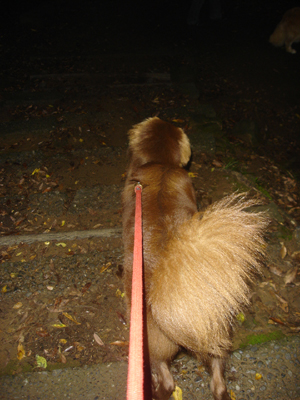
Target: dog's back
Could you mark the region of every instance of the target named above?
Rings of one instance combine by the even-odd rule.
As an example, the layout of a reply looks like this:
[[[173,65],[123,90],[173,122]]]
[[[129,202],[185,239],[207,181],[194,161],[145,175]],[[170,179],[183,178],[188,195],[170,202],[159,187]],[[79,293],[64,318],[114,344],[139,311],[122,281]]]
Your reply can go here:
[[[145,281],[146,293],[151,280],[149,276],[156,264],[162,250],[166,243],[167,239],[176,227],[191,217],[197,211],[195,195],[188,172],[181,167],[189,162],[191,152],[189,142],[182,130],[157,118],[153,118],[136,126],[129,132],[130,142],[129,152],[131,161],[123,194],[123,238],[125,250],[125,261],[131,257],[133,250],[133,226],[135,199],[134,187],[139,181],[143,187],[142,199],[143,203],[143,213],[144,269],[146,277]],[[131,260],[125,267],[125,287],[129,287],[131,283]],[[130,300],[130,292],[127,296]]]

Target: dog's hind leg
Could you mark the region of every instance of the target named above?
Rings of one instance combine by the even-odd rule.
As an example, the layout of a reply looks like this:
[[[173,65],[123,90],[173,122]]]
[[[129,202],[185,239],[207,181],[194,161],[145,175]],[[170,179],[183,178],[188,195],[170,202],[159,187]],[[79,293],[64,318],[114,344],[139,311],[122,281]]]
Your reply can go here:
[[[169,368],[170,363],[177,353],[180,348],[165,335],[153,319],[150,312],[147,316],[147,323],[148,345],[152,379],[152,398],[160,400],[168,400],[175,388],[174,380]]]
[[[151,363],[152,377],[152,398],[160,400],[168,400],[175,389],[175,385],[173,377],[169,369],[169,364],[165,361],[156,360]]]
[[[210,386],[215,400],[232,400],[227,392],[227,390],[224,375],[225,368],[226,362],[226,358],[217,357],[213,356],[209,356],[207,361],[210,369],[211,375],[211,381]]]

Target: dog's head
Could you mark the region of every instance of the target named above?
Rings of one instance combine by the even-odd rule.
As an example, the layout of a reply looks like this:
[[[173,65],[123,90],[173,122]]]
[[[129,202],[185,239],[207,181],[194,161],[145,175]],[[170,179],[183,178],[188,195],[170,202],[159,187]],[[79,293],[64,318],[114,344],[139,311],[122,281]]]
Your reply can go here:
[[[189,162],[191,155],[191,150],[189,140],[187,136],[181,128],[176,127],[169,123],[154,117],[155,118],[150,118],[134,126],[129,132],[129,155],[132,163],[137,167],[151,162],[156,163],[180,166],[184,166]]]

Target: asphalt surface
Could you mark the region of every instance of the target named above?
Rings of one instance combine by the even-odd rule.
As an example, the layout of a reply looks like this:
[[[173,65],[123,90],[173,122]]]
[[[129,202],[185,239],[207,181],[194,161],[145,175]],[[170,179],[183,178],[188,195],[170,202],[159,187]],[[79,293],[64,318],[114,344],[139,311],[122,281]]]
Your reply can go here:
[[[291,338],[248,347],[242,350],[235,351],[231,356],[228,363],[226,376],[228,384],[228,390],[232,399],[247,400],[253,399],[258,400],[283,400],[300,398],[300,337]],[[11,400],[23,399],[30,400],[48,399],[93,400],[99,399],[108,400],[121,400],[126,398],[127,362],[119,362],[72,369],[59,369],[52,372],[42,372],[19,374],[15,376],[5,376],[0,378],[1,391],[0,399]],[[183,400],[212,399],[209,387],[209,374],[201,369],[195,359],[186,354],[180,354],[173,363],[172,370],[177,385],[183,390]]]

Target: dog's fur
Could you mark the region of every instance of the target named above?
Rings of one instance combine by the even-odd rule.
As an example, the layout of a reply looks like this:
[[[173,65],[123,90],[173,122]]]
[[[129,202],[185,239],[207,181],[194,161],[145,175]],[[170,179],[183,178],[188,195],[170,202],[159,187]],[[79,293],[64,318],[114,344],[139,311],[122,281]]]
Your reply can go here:
[[[208,365],[212,374],[211,387],[215,400],[230,400],[224,378],[225,361],[231,345],[231,332],[235,317],[248,302],[248,281],[259,268],[264,247],[263,232],[267,223],[263,213],[249,213],[244,209],[256,204],[255,200],[245,200],[243,195],[234,194],[213,205],[203,213],[197,213],[195,194],[187,171],[181,167],[188,163],[191,153],[189,141],[183,130],[157,118],[151,118],[135,126],[129,133],[129,148],[130,164],[123,194],[123,237],[125,250],[124,281],[128,310],[130,310],[134,231],[135,195],[134,189],[137,182],[142,183],[144,277],[145,287],[147,331],[152,378],[152,397],[162,400],[168,399],[174,389],[174,381],[169,369],[169,364],[181,346],[190,350]]]
[[[285,45],[286,51],[295,54],[297,51],[290,46],[295,42],[300,42],[300,7],[296,7],[289,10],[284,14],[282,19],[271,36],[270,37],[269,42],[275,46],[281,46]]]

